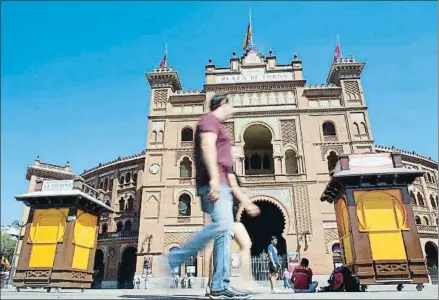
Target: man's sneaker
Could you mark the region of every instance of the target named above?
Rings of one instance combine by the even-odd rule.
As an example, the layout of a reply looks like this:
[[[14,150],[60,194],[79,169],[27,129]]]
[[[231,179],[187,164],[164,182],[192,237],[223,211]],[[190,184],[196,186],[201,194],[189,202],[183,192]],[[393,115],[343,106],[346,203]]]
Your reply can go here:
[[[251,295],[249,294],[236,291],[233,290],[229,288],[222,291],[211,291],[208,298],[216,300],[222,299],[221,300],[229,299],[233,299],[242,300],[250,298]]]

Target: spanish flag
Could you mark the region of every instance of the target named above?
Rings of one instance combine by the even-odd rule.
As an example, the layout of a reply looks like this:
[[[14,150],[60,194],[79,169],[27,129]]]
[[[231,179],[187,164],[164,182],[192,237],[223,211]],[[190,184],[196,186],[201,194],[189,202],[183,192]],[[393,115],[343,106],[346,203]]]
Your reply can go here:
[[[247,29],[246,34],[243,45],[243,50],[246,50],[250,44],[252,37],[252,30],[251,21],[248,25]]]

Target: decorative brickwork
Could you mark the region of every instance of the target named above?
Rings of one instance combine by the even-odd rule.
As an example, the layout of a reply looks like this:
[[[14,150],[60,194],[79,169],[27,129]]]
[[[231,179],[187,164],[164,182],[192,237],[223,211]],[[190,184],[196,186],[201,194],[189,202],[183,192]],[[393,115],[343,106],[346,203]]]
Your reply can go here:
[[[228,133],[229,137],[232,142],[235,140],[234,135],[234,123],[232,122],[228,122],[224,124],[226,125],[225,126]]]
[[[298,233],[303,233],[307,232],[312,233],[312,225],[310,207],[308,189],[307,185],[293,185],[294,193],[294,197],[297,220],[298,228]]]
[[[282,120],[281,123],[281,130],[283,146],[290,145],[297,145],[297,136],[295,120]]]
[[[357,100],[361,100],[361,96],[358,82],[356,81],[345,81],[344,86],[345,92],[348,97],[347,101]]]
[[[176,151],[176,154],[175,165],[177,165],[179,161],[182,157],[187,156],[193,161],[194,161],[194,151],[193,149],[189,149],[187,150],[180,150]]]
[[[325,243],[326,253],[329,253],[329,247],[328,247],[331,242],[335,240],[339,240],[338,231],[338,229],[336,228],[325,228],[324,231]]]
[[[193,232],[173,232],[171,233],[165,233],[164,236],[163,250],[166,251],[169,246],[173,244],[178,244],[182,245],[184,244],[191,239],[194,234]]]
[[[166,89],[163,89],[159,90],[155,90],[153,94],[154,94],[153,99],[153,109],[157,110],[158,109],[165,109],[166,107],[167,100],[168,96],[168,93]]]
[[[321,156],[323,161],[327,160],[326,159],[326,157],[331,150],[333,150],[335,151],[340,155],[344,153],[343,150],[343,146],[338,144],[336,145],[322,145],[320,146],[321,150]]]

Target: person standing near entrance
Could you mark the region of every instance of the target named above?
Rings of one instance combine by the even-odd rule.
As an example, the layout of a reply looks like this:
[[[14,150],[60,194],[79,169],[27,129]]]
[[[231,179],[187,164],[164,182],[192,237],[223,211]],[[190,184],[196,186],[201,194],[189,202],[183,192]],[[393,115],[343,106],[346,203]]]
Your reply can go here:
[[[231,141],[223,122],[232,115],[233,107],[226,93],[225,95],[215,95],[210,102],[210,112],[201,117],[197,126],[195,134],[195,159],[197,192],[200,197],[203,211],[211,216],[212,222],[204,227],[183,247],[169,253],[168,258],[169,267],[173,269],[184,263],[190,256],[194,255],[204,247],[210,240],[214,239],[213,259],[214,263],[214,269],[212,281],[212,288],[209,298],[214,299],[249,299],[250,294],[237,291],[230,287],[230,263],[231,243],[234,224],[232,210],[233,200],[228,175],[232,169]]]
[[[278,252],[276,246],[278,241],[276,236],[272,236],[270,245],[268,247],[268,253],[270,261],[269,266],[269,271],[270,279],[269,277],[270,282],[271,292],[276,293],[274,292],[278,292],[276,288],[275,288],[277,277],[278,279],[279,263]]]

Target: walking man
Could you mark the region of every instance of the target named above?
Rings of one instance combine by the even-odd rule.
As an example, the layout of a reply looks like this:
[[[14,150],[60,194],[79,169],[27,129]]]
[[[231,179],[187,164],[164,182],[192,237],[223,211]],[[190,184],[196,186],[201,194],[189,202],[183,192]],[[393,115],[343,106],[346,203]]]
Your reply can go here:
[[[278,277],[279,265],[278,252],[276,246],[278,241],[276,236],[272,236],[270,245],[268,247],[268,253],[270,261],[269,266],[270,280],[271,292],[273,293],[278,292],[275,287],[276,285],[276,281]]]
[[[195,159],[197,192],[201,199],[202,210],[210,215],[212,222],[203,228],[194,238],[181,248],[169,253],[168,262],[171,269],[179,266],[191,256],[195,254],[211,240],[214,239],[213,258],[214,267],[211,292],[209,296],[212,299],[248,299],[250,295],[236,290],[230,287],[230,275],[229,271],[232,235],[234,221],[232,211],[233,200],[228,175],[232,170],[233,161],[231,151],[231,142],[223,122],[232,115],[233,106],[226,95],[215,95],[210,102],[210,112],[201,117],[195,132]]]

